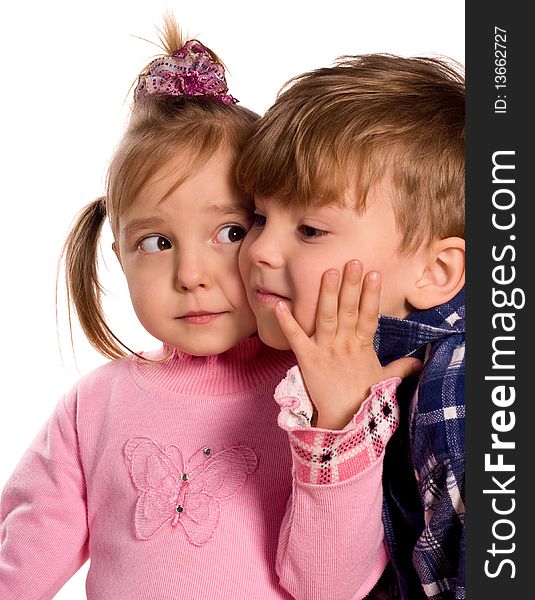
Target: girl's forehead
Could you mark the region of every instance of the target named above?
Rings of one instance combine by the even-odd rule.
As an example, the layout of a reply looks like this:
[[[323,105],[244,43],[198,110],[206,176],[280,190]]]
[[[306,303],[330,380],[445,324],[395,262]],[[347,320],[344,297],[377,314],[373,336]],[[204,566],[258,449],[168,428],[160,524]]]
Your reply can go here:
[[[191,188],[197,191],[212,188],[229,188],[233,180],[232,159],[230,153],[220,150],[209,156],[204,156],[186,151],[183,149],[178,151],[172,156],[160,165],[156,165],[152,173],[141,188],[134,201],[149,200],[153,203],[162,204],[176,191],[180,188],[187,189]]]
[[[179,205],[183,211],[194,213],[204,212],[207,217],[251,213],[253,207],[251,199],[239,191],[235,182],[233,170],[234,158],[231,153],[222,151],[215,154],[202,163],[192,164],[183,153],[179,153],[165,164],[146,182],[128,205],[124,205],[121,214],[121,218],[128,218],[141,213],[165,213],[173,210]]]

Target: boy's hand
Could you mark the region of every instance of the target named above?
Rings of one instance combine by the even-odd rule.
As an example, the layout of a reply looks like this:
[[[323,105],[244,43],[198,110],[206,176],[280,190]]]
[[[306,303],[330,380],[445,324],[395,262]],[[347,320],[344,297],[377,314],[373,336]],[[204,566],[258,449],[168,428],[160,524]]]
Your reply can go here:
[[[362,264],[357,259],[346,264],[342,283],[339,290],[339,271],[329,270],[323,275],[316,318],[316,332],[309,338],[294,318],[286,304],[282,301],[277,304],[275,312],[280,327],[295,354],[310,398],[317,412],[316,426],[327,429],[342,429],[358,411],[361,404],[369,396],[371,385],[392,377],[403,378],[420,370],[422,362],[413,358],[402,358],[382,367],[373,348],[373,340],[378,321],[381,283],[379,273],[369,272],[362,282]]]

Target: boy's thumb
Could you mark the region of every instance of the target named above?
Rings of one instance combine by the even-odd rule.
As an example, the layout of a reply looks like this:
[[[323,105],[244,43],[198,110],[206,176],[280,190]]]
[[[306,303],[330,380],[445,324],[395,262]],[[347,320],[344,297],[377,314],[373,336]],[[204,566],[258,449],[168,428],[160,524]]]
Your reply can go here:
[[[421,370],[424,364],[419,359],[410,357],[405,357],[388,364],[385,368],[385,378],[396,377],[403,379],[411,375],[418,374]]]

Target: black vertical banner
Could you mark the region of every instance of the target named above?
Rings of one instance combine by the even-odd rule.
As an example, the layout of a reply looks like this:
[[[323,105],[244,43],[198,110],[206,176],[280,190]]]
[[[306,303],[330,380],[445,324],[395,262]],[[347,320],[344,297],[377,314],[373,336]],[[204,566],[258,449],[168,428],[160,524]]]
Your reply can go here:
[[[533,560],[535,498],[530,493],[535,476],[535,392],[530,376],[535,370],[533,296],[535,252],[535,231],[531,208],[535,204],[531,179],[535,177],[535,154],[527,143],[534,138],[534,103],[528,90],[535,68],[535,35],[528,12],[529,3],[492,1],[466,3],[467,81],[466,193],[467,213],[467,378],[466,397],[467,417],[466,572],[467,598],[475,600],[534,598],[535,567]]]

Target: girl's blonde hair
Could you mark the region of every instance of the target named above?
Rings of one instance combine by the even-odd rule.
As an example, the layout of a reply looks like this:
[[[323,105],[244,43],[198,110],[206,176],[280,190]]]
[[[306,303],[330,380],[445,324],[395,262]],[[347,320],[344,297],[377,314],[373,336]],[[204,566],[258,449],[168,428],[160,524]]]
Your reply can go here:
[[[184,95],[174,96],[163,93],[155,93],[135,98],[126,131],[115,152],[108,169],[105,196],[94,201],[84,208],[78,216],[66,240],[63,251],[70,323],[71,310],[75,310],[83,330],[92,346],[103,355],[111,359],[125,356],[130,349],[117,338],[107,323],[102,305],[103,290],[98,278],[98,254],[100,234],[105,218],[109,218],[113,235],[117,236],[119,218],[135,203],[144,187],[179,151],[184,155],[183,165],[169,194],[204,165],[209,156],[222,149],[233,151],[236,160],[258,115],[243,107],[225,103],[208,95]],[[165,53],[170,55],[184,46],[185,41],[181,31],[173,17],[166,14],[160,37]],[[223,67],[222,63],[215,53],[207,49],[214,61]]]
[[[446,59],[423,57],[405,58],[387,53],[343,57],[332,67],[311,71],[289,81],[279,95],[275,103],[255,125],[237,166],[237,182],[249,194],[274,198],[284,205],[316,205],[345,202],[349,191],[357,211],[365,211],[367,194],[373,184],[388,183],[394,191],[393,206],[402,239],[399,250],[408,253],[436,238],[464,235],[464,82],[460,66]]]

